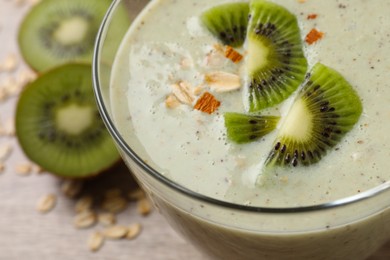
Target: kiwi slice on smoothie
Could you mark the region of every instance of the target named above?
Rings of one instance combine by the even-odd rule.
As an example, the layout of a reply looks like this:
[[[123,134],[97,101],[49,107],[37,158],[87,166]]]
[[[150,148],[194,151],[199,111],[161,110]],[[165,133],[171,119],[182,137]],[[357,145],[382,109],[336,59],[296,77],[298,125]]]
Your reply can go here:
[[[310,165],[319,161],[332,147],[336,146],[345,134],[352,129],[359,119],[362,112],[362,105],[359,96],[347,81],[339,73],[332,69],[321,64],[316,64],[308,76],[308,78],[299,91],[297,96],[279,131],[274,147],[270,153],[265,165],[289,166]]]
[[[203,13],[201,17],[201,20],[208,30],[217,38],[224,44],[234,47],[238,47],[242,46],[244,42],[246,37],[248,21],[249,9],[249,3],[238,2],[236,3],[231,3],[219,5],[211,8]]]
[[[28,157],[47,171],[60,176],[72,178],[78,178],[92,176],[115,164],[120,158],[115,145],[106,129],[97,109],[93,92],[92,83],[91,66],[83,64],[66,64],[45,73],[33,82],[26,86],[18,101],[16,112],[16,135],[23,150]]]
[[[225,126],[227,130],[227,135],[229,139],[237,143],[246,143],[251,142],[260,138],[270,133],[275,129],[280,118],[276,116],[249,115],[237,113],[224,113]]]
[[[71,61],[91,62],[93,53],[95,39],[104,16],[112,1],[108,0],[45,0],[34,6],[25,17],[20,27],[18,38],[19,47],[26,62],[36,71],[43,71],[58,65]],[[125,11],[120,8],[116,14],[115,21],[119,21],[117,26],[113,27],[119,29],[113,29],[114,33],[120,36],[122,32],[126,30],[129,23],[129,19]],[[120,27],[119,23],[122,23]]]
[[[300,31],[296,16],[283,7],[271,2],[263,0],[252,0],[250,4],[250,17],[248,26],[247,43],[247,57],[246,65],[248,76],[248,80],[246,86],[249,102],[249,110],[253,112],[279,104],[292,94],[304,80],[307,69],[307,61],[304,55]]]

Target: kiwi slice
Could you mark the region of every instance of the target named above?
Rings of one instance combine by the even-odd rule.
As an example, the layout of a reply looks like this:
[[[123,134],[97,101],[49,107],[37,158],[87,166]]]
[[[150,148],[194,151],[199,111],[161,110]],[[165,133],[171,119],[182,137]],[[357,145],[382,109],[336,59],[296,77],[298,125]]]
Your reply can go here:
[[[217,38],[224,44],[234,47],[238,47],[242,46],[244,42],[246,37],[248,21],[249,9],[249,3],[244,3],[239,2],[237,3],[232,3],[224,4],[213,7],[202,14],[201,20],[208,30]]]
[[[106,12],[111,4],[112,0],[85,0],[81,1],[77,0],[45,0],[35,5],[25,17],[19,30],[18,39],[19,47],[26,62],[36,71],[43,71],[67,62],[72,61],[92,62],[92,58],[95,39],[101,23]],[[119,38],[130,22],[124,10],[121,10],[116,13],[115,21],[119,21],[115,31]]]
[[[333,147],[337,144],[348,131],[350,131],[359,119],[362,112],[362,105],[359,97],[355,91],[347,81],[339,73],[332,69],[321,64],[316,64],[309,75],[307,80],[303,85],[298,94],[286,118],[282,125],[277,138],[266,162],[267,165],[288,166],[309,165],[316,163]]]
[[[248,55],[246,66],[247,66],[248,80],[246,86],[249,102],[249,111],[254,112],[278,104],[284,100],[292,94],[304,80],[305,75],[307,71],[307,61],[303,53],[301,36],[296,17],[283,7],[271,2],[263,0],[252,0],[250,6],[250,18],[248,26],[247,43],[247,49]]]
[[[30,159],[51,173],[64,177],[75,178],[87,177],[99,173],[119,160],[119,154],[98,112],[93,93],[92,83],[91,66],[83,64],[66,64],[45,73],[27,86],[21,94],[17,104],[16,115],[16,135],[23,150]]]
[[[238,113],[224,113],[225,126],[227,130],[227,135],[229,139],[237,143],[246,143],[251,142],[260,138],[264,136],[273,131],[276,127],[280,117],[273,116],[251,115],[242,114]]]

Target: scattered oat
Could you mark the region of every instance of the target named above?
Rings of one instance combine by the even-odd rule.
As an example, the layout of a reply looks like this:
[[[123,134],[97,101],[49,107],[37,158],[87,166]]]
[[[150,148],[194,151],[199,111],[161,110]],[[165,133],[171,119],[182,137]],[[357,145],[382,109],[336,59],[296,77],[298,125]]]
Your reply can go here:
[[[38,212],[45,213],[46,213],[50,211],[55,207],[57,198],[56,197],[54,194],[50,194],[43,197],[39,200],[36,208]]]
[[[117,225],[115,226],[109,227],[104,230],[104,233],[103,233],[106,238],[113,239],[119,239],[125,237],[128,232],[128,228],[124,226]]]
[[[10,144],[6,144],[0,147],[0,161],[5,161],[10,155],[12,151],[12,146]]]
[[[186,69],[190,68],[194,66],[193,61],[191,58],[185,57],[187,58],[183,58],[180,63],[182,69]]]
[[[84,228],[88,228],[96,224],[97,218],[95,213],[89,210],[88,210],[80,213],[75,216],[74,221],[73,223],[76,228],[80,229]]]
[[[287,184],[289,180],[288,176],[282,176],[281,178],[280,176],[280,181],[285,184]]]
[[[204,87],[203,85],[200,85],[196,86],[193,90],[193,94],[197,96],[198,96],[203,92],[204,88]]]
[[[73,198],[77,195],[78,195],[82,188],[82,182],[74,180],[65,180],[62,185],[61,188],[62,192],[69,198]]]
[[[31,174],[33,167],[30,163],[25,163],[23,164],[17,165],[15,169],[16,173],[21,176],[27,176]]]
[[[0,174],[4,172],[5,168],[5,164],[1,162],[0,163]]]
[[[4,87],[0,86],[0,102],[7,100],[8,97],[8,93]]]
[[[215,44],[211,50],[212,51],[208,52],[205,58],[205,65],[209,67],[221,67],[226,62],[226,58],[224,54],[225,50],[223,46],[219,44]]]
[[[110,226],[115,224],[116,222],[116,218],[114,214],[112,213],[101,213],[98,215],[98,219],[99,223],[100,223],[106,226]]]
[[[10,136],[14,136],[15,134],[15,123],[14,118],[9,118],[6,122],[3,127],[4,134]]]
[[[9,54],[5,59],[0,65],[0,71],[8,72],[12,72],[13,71],[17,68],[18,64],[18,60],[17,55],[13,53],[14,54]]]
[[[236,90],[240,88],[241,86],[240,78],[238,75],[230,73],[219,71],[215,72],[205,74],[205,81],[210,85],[211,89],[217,92],[226,92]]]
[[[323,38],[324,34],[323,32],[319,31],[318,30],[314,28],[308,33],[305,39],[306,42],[310,45],[314,44],[314,43]]]
[[[140,234],[142,229],[142,225],[140,223],[136,223],[131,225],[128,227],[128,233],[126,235],[126,239],[127,239],[131,240],[135,238]]]
[[[102,203],[101,206],[102,209],[109,212],[114,213],[118,213],[124,210],[127,206],[127,200],[122,197],[118,196],[117,197],[113,197],[105,198]]]
[[[210,114],[211,114],[217,110],[221,103],[221,102],[216,99],[213,95],[208,92],[205,92],[198,100],[195,106],[194,105],[194,109]]]
[[[172,109],[176,108],[181,105],[180,104],[180,103],[176,96],[173,94],[171,94],[167,96],[165,102],[166,107]]]
[[[23,86],[28,83],[36,79],[37,77],[37,75],[33,72],[30,70],[25,69],[20,72],[19,73],[17,78],[19,86]]]
[[[173,92],[173,93],[177,98],[179,101],[185,104],[191,105],[194,102],[195,98],[194,94],[193,94],[191,85],[187,82],[183,81],[179,82],[179,83],[171,85]]]
[[[3,83],[8,96],[15,96],[19,94],[22,88],[15,78],[11,77],[10,77],[6,79],[5,83]]]
[[[75,205],[75,211],[78,213],[85,211],[87,211],[91,209],[93,204],[93,198],[90,196],[84,196],[77,201]]]
[[[95,232],[91,234],[87,242],[87,244],[89,248],[92,252],[95,252],[101,248],[104,243],[104,236],[99,232]]]
[[[134,191],[129,192],[128,196],[130,200],[137,201],[145,198],[146,197],[145,192],[141,189],[139,188]]]
[[[152,207],[150,202],[147,198],[143,198],[143,199],[138,200],[137,205],[137,209],[138,213],[144,216],[148,215],[151,211]]]
[[[235,63],[239,63],[243,59],[243,55],[240,54],[240,53],[230,46],[226,46],[226,48],[224,52],[225,57],[231,60],[231,61]]]
[[[42,167],[38,165],[34,165],[33,168],[33,173],[40,174],[46,173],[45,172],[45,171]]]

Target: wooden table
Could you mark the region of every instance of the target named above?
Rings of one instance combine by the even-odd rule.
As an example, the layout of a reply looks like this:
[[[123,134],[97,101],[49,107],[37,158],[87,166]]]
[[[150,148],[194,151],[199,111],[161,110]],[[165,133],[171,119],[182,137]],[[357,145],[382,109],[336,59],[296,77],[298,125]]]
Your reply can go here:
[[[205,259],[196,250],[177,235],[156,211],[145,217],[140,216],[135,209],[135,204],[131,204],[125,211],[118,215],[118,224],[128,224],[139,221],[143,226],[143,232],[136,240],[106,241],[103,247],[97,252],[93,253],[89,251],[86,242],[92,232],[104,228],[99,225],[83,230],[77,230],[73,226],[75,200],[64,196],[60,190],[61,182],[60,180],[48,174],[32,174],[24,177],[16,174],[15,167],[27,161],[17,144],[15,137],[0,137],[0,147],[9,144],[14,148],[11,155],[5,162],[6,169],[0,176],[0,260],[25,259],[130,259],[136,260],[153,259],[173,260],[186,259],[196,260]],[[16,42],[16,35],[20,21],[30,6],[22,0],[0,0],[0,61],[3,61],[8,54],[15,53],[19,58],[19,64],[17,69],[12,75],[16,76],[21,71],[29,68],[21,61]],[[88,181],[85,185],[85,189],[99,197],[99,187],[107,188],[123,183],[131,183],[131,176],[124,171],[109,175],[105,175],[97,180]],[[38,199],[49,193],[57,194],[58,198],[57,206],[50,212],[43,215],[35,210]],[[0,126],[4,124],[13,117],[17,97],[13,97],[0,103]],[[390,259],[390,243],[374,255],[370,260]],[[9,78],[11,74],[0,72],[0,83]]]

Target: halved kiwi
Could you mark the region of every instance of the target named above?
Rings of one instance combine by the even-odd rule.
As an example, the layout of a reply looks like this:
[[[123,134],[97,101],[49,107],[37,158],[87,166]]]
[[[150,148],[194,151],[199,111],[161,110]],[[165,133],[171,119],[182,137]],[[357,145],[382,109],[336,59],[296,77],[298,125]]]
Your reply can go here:
[[[248,26],[247,43],[247,72],[249,77],[246,86],[248,92],[249,106],[249,110],[253,112],[279,104],[292,94],[303,81],[307,70],[307,62],[302,49],[302,43],[300,31],[297,21],[296,16],[283,7],[271,2],[263,0],[252,0],[250,6],[250,18]]]
[[[225,126],[227,130],[227,135],[229,139],[237,143],[246,143],[251,142],[260,138],[266,135],[271,132],[275,129],[280,118],[276,116],[249,115],[237,113],[224,113]]]
[[[55,66],[71,61],[80,61],[91,62],[94,46],[95,39],[102,20],[112,1],[108,0],[45,0],[35,5],[25,17],[19,30],[18,41],[22,55],[27,63],[36,71],[43,71]],[[114,33],[118,35],[118,37],[122,36],[127,29],[130,22],[125,11],[119,7],[114,19],[119,26],[112,27],[117,29],[113,29]]]
[[[332,147],[336,146],[346,133],[352,129],[359,119],[362,112],[362,105],[359,96],[347,81],[339,73],[332,69],[321,64],[316,64],[308,76],[307,80],[299,91],[294,103],[281,127],[273,148],[268,157],[266,165],[288,166],[309,165],[313,164],[319,161]]]
[[[79,178],[94,175],[113,165],[120,158],[115,145],[106,129],[97,109],[93,93],[92,84],[91,66],[83,64],[67,64],[54,69],[42,75],[23,90],[18,101],[16,113],[16,135],[23,150],[28,157],[47,171],[60,176],[72,178]]]
[[[235,3],[224,4],[213,7],[202,14],[201,19],[203,23],[210,32],[224,44],[234,47],[238,47],[242,46],[245,40],[246,36],[248,20],[249,10],[249,4],[242,2]]]

